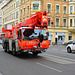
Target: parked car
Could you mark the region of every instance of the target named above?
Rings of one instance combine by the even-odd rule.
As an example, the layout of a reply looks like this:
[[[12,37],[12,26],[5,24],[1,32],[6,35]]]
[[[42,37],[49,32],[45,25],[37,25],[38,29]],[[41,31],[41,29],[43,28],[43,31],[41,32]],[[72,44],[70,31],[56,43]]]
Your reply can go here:
[[[67,46],[68,44],[72,44],[74,42],[72,41],[67,42],[69,43],[65,43],[63,44]]]
[[[70,44],[68,44],[66,48],[67,48],[67,52],[70,53],[73,51],[75,51],[75,42],[74,42]]]

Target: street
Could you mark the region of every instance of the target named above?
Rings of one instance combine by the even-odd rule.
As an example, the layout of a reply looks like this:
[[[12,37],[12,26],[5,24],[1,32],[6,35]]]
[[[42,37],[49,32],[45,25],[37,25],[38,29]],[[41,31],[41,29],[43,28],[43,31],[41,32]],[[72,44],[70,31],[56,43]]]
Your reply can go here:
[[[26,55],[23,54],[23,55],[16,56],[18,57],[12,55],[12,54],[5,53],[2,48],[0,44],[0,75],[75,75],[75,54],[73,53],[67,53],[66,48],[65,46],[50,46],[50,47],[47,51],[47,52],[39,54],[38,56],[34,57],[30,54]]]

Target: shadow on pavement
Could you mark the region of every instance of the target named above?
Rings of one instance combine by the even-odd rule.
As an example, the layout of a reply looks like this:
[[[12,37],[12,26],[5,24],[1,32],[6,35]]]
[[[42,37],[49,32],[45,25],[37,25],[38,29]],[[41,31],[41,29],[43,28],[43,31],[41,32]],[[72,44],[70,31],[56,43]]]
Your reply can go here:
[[[22,59],[33,59],[38,58],[36,59],[40,58],[44,58],[40,56],[39,55],[35,56],[29,53],[28,54],[22,53],[22,54],[17,55],[19,56],[15,56]]]

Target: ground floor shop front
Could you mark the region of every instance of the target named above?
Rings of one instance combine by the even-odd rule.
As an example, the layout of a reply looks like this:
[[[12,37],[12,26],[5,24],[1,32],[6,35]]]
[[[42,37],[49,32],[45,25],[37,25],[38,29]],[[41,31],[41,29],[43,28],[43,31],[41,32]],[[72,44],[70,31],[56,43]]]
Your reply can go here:
[[[64,44],[69,42],[70,41],[74,41],[75,39],[75,33],[68,31],[68,29],[61,29],[57,28],[59,29],[48,29],[49,34],[48,39],[49,40],[51,44]]]

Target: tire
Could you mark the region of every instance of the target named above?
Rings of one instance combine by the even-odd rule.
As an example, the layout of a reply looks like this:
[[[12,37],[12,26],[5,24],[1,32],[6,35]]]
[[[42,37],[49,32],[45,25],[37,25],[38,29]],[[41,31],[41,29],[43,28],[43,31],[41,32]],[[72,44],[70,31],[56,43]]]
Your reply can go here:
[[[10,52],[9,48],[9,44],[7,44],[7,52],[9,53]]]
[[[68,53],[71,53],[72,52],[70,47],[68,47],[67,50]]]
[[[38,52],[33,52],[33,56],[37,56],[38,54]]]
[[[16,48],[13,46],[12,48],[12,52],[13,56],[17,56]]]
[[[4,47],[4,52],[7,52],[7,44],[5,42]]]

